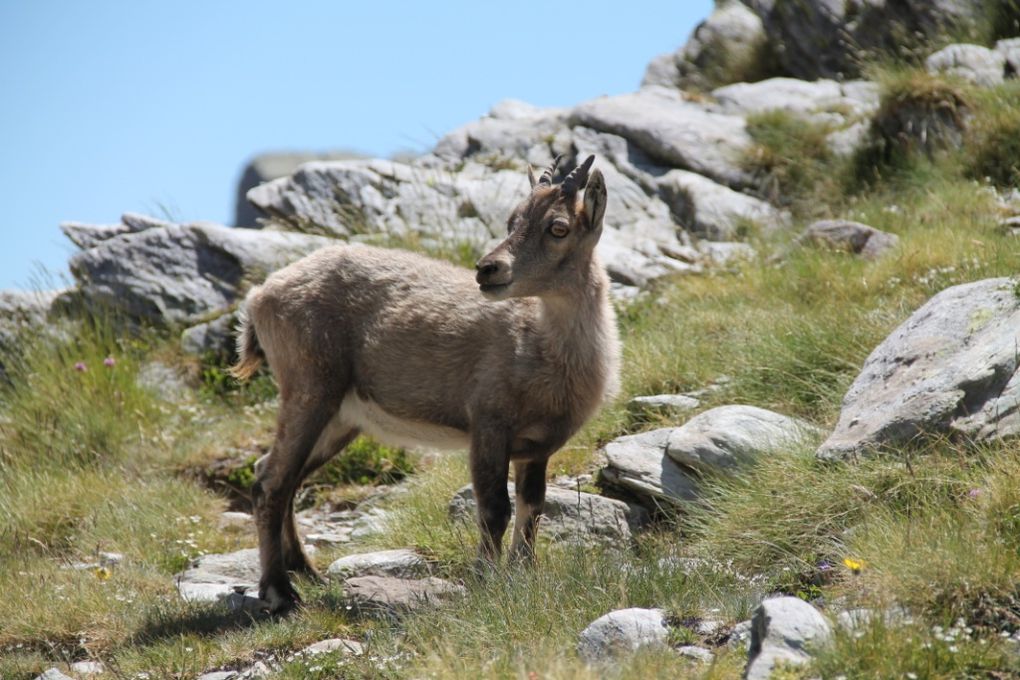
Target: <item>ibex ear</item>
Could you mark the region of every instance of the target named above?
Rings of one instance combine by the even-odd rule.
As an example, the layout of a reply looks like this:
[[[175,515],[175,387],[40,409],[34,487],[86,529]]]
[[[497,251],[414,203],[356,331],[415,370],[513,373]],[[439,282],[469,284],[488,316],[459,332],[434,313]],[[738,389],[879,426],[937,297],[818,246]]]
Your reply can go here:
[[[531,189],[534,189],[537,183],[537,180],[534,174],[534,170],[529,163],[527,169],[527,174],[529,182]]]
[[[593,232],[601,232],[602,224],[605,213],[607,201],[607,190],[604,177],[600,170],[594,169],[588,178],[583,200],[584,208]]]

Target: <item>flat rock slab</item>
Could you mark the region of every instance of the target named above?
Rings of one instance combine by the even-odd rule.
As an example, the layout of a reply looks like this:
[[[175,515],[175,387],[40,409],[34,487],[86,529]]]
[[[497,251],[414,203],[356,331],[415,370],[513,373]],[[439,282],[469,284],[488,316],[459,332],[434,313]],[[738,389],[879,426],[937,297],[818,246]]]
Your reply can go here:
[[[622,654],[631,653],[643,647],[662,647],[666,645],[668,634],[668,628],[662,611],[657,609],[628,608],[611,612],[595,620],[580,633],[577,649],[579,656],[589,663],[603,661]]]
[[[345,579],[344,584],[344,597],[351,606],[358,611],[366,614],[399,615],[436,605],[467,592],[464,587],[436,577],[430,577],[422,579],[405,579],[383,576],[364,576]]]
[[[225,602],[232,610],[258,610],[262,606],[258,599],[245,594],[247,592],[257,592],[257,585],[260,575],[258,549],[244,549],[230,553],[205,555],[194,560],[187,569],[173,577],[181,598],[191,602]]]
[[[602,479],[609,485],[635,495],[652,510],[662,503],[675,505],[698,499],[698,483],[695,477],[667,455],[666,448],[669,435],[673,428],[662,428],[652,431],[621,437],[608,443],[604,450],[608,465],[601,471]]]
[[[908,442],[919,435],[955,434],[980,443],[1020,435],[1020,377],[1017,348],[1020,344],[1020,299],[1015,282],[1003,277],[955,286],[938,293],[912,315],[873,351],[843,400],[842,410],[835,430],[816,452],[821,459],[838,459]]]
[[[748,655],[748,664],[745,675],[746,680],[763,680],[771,676],[774,666],[780,662],[792,665],[802,665],[810,660],[809,647],[823,644],[830,639],[832,632],[831,626],[824,616],[811,605],[795,597],[779,597],[765,600],[759,607],[752,619],[750,648]]]
[[[727,405],[708,410],[692,418],[682,426],[670,430],[666,439],[665,451],[668,456],[682,465],[704,472],[727,472],[760,456],[798,448],[813,440],[817,442],[821,432],[809,423],[764,409],[742,405]]]
[[[547,486],[545,504],[540,526],[540,534],[559,542],[572,542],[587,543],[591,541],[598,541],[613,545],[625,545],[631,538],[631,526],[640,524],[640,519],[636,517],[626,503],[594,494],[552,486]],[[471,523],[475,522],[476,505],[471,485],[467,485],[456,492],[450,502],[449,511],[453,520]],[[515,505],[515,485],[511,482],[507,487],[512,504]]]
[[[821,220],[813,223],[803,232],[799,239],[800,242],[860,255],[867,259],[875,260],[899,244],[899,236],[879,230],[865,224],[849,220]]]
[[[330,577],[347,578],[358,576],[391,576],[405,578],[424,576],[428,574],[428,565],[424,558],[410,549],[396,549],[348,555],[335,560],[328,568],[327,572]]]

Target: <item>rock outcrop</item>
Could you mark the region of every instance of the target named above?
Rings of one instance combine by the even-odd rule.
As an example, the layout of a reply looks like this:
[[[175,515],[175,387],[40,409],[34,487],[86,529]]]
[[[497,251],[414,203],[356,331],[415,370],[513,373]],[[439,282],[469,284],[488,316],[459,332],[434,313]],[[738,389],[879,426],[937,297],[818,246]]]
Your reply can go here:
[[[247,200],[246,195],[249,190],[265,182],[287,176],[293,173],[304,163],[314,161],[345,160],[365,157],[361,154],[345,151],[334,152],[269,152],[256,155],[244,166],[238,183],[235,204],[234,226],[252,228],[258,227],[260,214]]]
[[[860,77],[863,65],[872,59],[908,50],[913,46],[926,44],[953,31],[972,27],[983,18],[983,3],[966,0],[850,0],[835,2],[828,0],[808,0],[801,2],[785,2],[774,0],[747,0],[761,19],[783,74],[806,80],[822,78],[844,79]]]
[[[864,454],[886,446],[905,444],[920,435],[950,434],[979,442],[1020,435],[1020,375],[1017,348],[1020,344],[1020,295],[1015,281],[1001,277],[955,286],[940,292],[921,307],[873,351],[844,398],[840,417],[834,431],[818,450],[818,457],[832,459]]]
[[[685,89],[707,90],[716,86],[765,76],[773,66],[767,39],[761,19],[746,5],[736,0],[719,1],[710,16],[696,27],[684,45],[675,52],[658,56],[648,65],[641,86],[659,85]]]

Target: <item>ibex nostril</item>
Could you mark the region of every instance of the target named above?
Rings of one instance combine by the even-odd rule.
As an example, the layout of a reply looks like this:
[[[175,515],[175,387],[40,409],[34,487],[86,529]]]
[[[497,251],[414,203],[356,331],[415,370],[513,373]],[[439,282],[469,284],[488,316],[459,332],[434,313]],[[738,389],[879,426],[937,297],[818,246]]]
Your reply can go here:
[[[481,262],[476,264],[476,269],[479,274],[484,275],[488,275],[492,274],[496,272],[498,268],[497,264],[493,262]]]

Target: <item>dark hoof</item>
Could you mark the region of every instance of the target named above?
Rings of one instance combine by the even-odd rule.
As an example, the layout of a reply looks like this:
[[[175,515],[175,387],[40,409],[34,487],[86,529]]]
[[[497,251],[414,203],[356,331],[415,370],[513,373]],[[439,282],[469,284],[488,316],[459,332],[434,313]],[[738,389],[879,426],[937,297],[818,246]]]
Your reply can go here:
[[[302,605],[301,597],[288,580],[282,580],[269,585],[260,587],[259,594],[259,599],[266,603],[266,608],[269,614],[276,615],[286,615]]]

